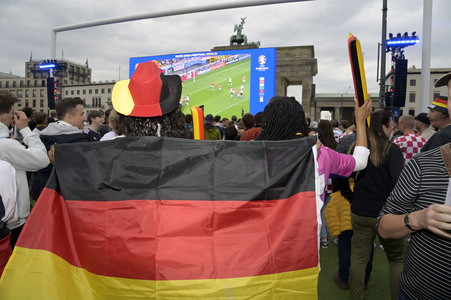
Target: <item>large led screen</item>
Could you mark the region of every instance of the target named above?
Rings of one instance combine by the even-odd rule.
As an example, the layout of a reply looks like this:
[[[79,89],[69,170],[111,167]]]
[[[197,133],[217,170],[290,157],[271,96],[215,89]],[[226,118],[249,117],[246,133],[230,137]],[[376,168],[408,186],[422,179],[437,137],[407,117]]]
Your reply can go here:
[[[160,69],[169,75],[178,74],[182,79],[183,85],[182,96],[180,100],[180,104],[184,113],[189,115],[191,106],[204,106],[204,114],[220,115],[229,118],[233,115],[240,117],[243,113],[249,112],[253,114],[263,110],[268,101],[275,95],[276,52],[274,48],[253,49],[175,54],[130,58],[129,76],[131,77],[137,66],[140,62],[154,61],[159,65]]]

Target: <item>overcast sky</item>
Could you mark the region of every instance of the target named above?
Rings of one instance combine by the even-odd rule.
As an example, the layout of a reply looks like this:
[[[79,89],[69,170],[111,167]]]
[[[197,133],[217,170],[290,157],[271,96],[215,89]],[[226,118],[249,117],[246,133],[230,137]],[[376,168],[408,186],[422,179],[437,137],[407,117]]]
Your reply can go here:
[[[89,59],[89,65],[92,69],[92,79],[98,81],[127,79],[129,57],[188,52],[207,51],[216,46],[228,45],[235,24],[240,23],[240,18],[247,17],[243,32],[250,41],[261,41],[261,47],[271,47],[313,45],[318,63],[318,74],[313,79],[318,93],[339,93],[352,92],[352,80],[347,45],[347,39],[350,32],[359,38],[363,51],[368,90],[377,93],[379,89],[376,81],[377,71],[377,48],[381,38],[382,10],[382,0],[318,0],[312,1],[215,11],[102,26],[58,33],[57,38],[57,57],[81,63]],[[1,0],[0,17],[1,42],[0,53],[0,72],[24,76],[25,61],[29,60],[31,51],[34,59],[48,59],[50,55],[50,31],[54,27],[103,19],[223,3],[237,2],[233,0],[198,1],[174,0],[169,1],[153,0],[144,1],[130,0],[79,0],[75,1],[31,0]],[[451,0],[433,0],[431,68],[451,67]],[[388,0],[387,33],[410,32],[415,31],[422,39],[423,9],[423,0]],[[421,68],[422,43],[404,49],[409,66],[415,65]],[[391,57],[387,54],[387,70]]]

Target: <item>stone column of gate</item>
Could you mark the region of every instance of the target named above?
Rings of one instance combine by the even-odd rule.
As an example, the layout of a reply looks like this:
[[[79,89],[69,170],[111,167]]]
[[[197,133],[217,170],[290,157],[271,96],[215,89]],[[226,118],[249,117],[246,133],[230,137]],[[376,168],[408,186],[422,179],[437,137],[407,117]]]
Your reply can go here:
[[[306,77],[302,77],[302,105],[304,110],[310,117],[314,116],[315,111],[314,110],[314,106],[312,102],[312,77],[310,76],[304,76]]]
[[[288,81],[286,77],[282,77],[276,76],[277,77],[276,82],[277,80],[276,87],[276,95],[281,96],[286,96],[287,94]]]
[[[338,121],[339,122],[341,121],[340,110],[340,106],[335,106],[334,117],[334,119]]]

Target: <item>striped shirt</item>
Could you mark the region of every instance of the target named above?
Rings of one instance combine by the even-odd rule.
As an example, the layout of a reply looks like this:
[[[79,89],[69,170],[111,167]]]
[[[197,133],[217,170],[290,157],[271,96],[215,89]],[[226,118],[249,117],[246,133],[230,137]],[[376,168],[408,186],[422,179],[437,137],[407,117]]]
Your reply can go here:
[[[425,229],[411,234],[411,243],[407,251],[403,270],[401,276],[401,287],[407,296],[413,299],[451,299],[451,286],[449,277],[451,273],[451,240],[436,235]],[[396,184],[380,214],[379,218],[385,214],[403,215],[409,212],[421,210],[433,204],[444,204],[448,186],[449,176],[445,168],[439,147],[432,150],[422,153],[411,159],[410,163],[405,166]]]

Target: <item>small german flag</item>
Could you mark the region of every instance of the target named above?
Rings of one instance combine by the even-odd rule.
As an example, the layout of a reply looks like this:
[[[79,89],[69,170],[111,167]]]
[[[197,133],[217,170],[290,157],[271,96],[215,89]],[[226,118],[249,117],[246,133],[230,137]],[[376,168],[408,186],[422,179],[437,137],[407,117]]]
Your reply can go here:
[[[204,118],[203,111],[201,107],[191,107],[190,109],[192,114],[193,124],[193,129],[194,139],[197,140],[204,140],[205,136],[204,135]]]
[[[29,218],[0,281],[0,299],[9,299],[317,299],[318,263],[318,210],[320,202],[316,188],[315,137],[277,142],[258,141],[252,142],[188,140],[158,137],[126,137],[99,143],[60,144],[56,146],[54,171]]]

